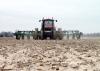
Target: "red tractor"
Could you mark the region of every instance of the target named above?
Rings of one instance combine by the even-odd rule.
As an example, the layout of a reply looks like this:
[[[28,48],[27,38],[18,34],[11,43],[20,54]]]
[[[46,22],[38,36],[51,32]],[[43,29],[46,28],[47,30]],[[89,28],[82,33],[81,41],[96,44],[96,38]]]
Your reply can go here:
[[[41,19],[43,20],[39,20],[39,22],[42,22],[41,29],[39,32],[38,28],[35,28],[35,30],[33,34],[33,38],[37,40],[38,39],[42,39],[43,40],[48,38],[51,39],[60,39],[60,41],[63,37],[63,31],[59,28],[56,32],[55,24],[53,23],[58,21],[57,20],[51,19]]]

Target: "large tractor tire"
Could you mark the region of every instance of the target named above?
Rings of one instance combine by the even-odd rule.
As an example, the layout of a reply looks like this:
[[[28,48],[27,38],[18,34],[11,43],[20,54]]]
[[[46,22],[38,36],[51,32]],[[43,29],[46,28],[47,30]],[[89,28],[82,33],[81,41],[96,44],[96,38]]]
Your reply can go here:
[[[57,33],[55,29],[53,32],[53,39],[56,40],[57,38]]]
[[[40,35],[42,41],[44,38],[42,29],[40,32],[41,32]]]
[[[38,38],[38,28],[35,28],[35,31],[33,35],[33,39],[37,40]]]
[[[60,40],[64,39],[63,38],[63,32],[61,28],[58,28],[57,34],[57,38]]]

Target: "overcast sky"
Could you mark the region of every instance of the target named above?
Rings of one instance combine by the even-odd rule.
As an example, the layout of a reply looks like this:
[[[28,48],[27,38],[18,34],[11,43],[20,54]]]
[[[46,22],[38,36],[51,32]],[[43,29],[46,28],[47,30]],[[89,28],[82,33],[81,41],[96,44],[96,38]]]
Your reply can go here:
[[[64,31],[64,29],[69,30],[79,30],[85,33],[96,32],[100,32],[100,0],[0,0],[0,32],[3,31],[8,31],[25,30],[32,30],[36,27],[40,28],[41,27],[41,23],[38,21],[44,17],[46,18],[50,18],[55,17],[53,18],[58,20],[58,22],[56,24],[57,28],[62,28]]]

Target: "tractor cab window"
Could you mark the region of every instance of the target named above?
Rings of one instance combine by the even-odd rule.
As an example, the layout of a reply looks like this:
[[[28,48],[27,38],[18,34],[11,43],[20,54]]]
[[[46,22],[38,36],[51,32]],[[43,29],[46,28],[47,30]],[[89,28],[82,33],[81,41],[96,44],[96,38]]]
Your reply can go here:
[[[53,21],[45,21],[45,25],[52,25],[53,23]]]
[[[52,28],[53,26],[53,21],[45,21],[44,24],[45,27],[48,28]]]

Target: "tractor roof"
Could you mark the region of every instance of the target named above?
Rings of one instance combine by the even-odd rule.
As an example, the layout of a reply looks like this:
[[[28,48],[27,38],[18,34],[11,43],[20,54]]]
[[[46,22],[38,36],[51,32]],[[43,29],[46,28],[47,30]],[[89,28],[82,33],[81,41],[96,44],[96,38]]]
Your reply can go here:
[[[52,19],[44,19],[41,21],[55,21]]]

